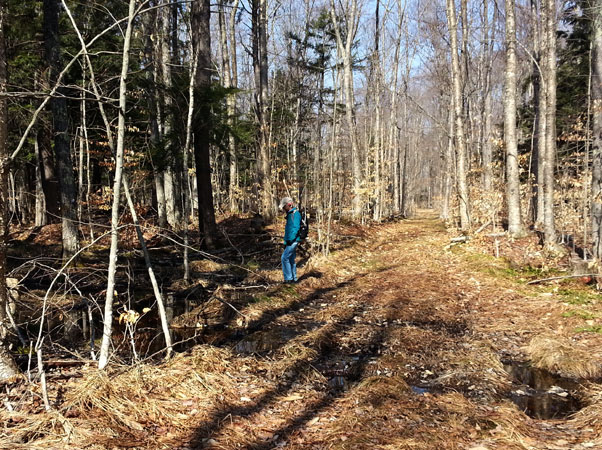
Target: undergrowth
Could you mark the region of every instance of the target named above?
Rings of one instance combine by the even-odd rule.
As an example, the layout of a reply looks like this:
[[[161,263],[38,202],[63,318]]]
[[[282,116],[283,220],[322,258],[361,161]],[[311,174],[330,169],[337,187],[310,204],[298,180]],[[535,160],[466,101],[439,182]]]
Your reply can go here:
[[[590,290],[564,288],[558,290],[558,294],[561,298],[563,302],[574,305],[587,305],[595,303],[599,296],[600,295],[592,290]]]
[[[587,311],[579,310],[580,311],[574,310],[573,310],[562,313],[562,317],[569,318],[573,317],[577,317],[585,320],[589,320],[593,319],[597,317],[597,315]]]

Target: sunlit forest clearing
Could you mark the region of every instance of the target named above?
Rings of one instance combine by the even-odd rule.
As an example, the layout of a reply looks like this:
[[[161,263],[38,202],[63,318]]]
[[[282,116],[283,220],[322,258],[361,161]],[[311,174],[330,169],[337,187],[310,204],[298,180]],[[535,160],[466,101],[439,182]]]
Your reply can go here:
[[[602,449],[602,303],[602,0],[505,0],[177,0],[0,0],[0,417],[0,448],[294,449]]]

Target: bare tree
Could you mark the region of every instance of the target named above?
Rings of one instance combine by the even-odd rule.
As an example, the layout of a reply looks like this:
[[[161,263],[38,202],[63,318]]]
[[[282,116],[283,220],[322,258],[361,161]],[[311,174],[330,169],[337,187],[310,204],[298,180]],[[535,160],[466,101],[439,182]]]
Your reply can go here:
[[[119,100],[119,110],[116,153],[115,158],[115,175],[113,187],[113,196],[111,220],[111,240],[107,286],[104,311],[103,336],[99,356],[99,368],[103,369],[108,363],[112,331],[113,309],[112,311],[115,283],[115,277],[117,261],[119,211],[121,191],[124,155],[127,79],[129,64],[129,54],[135,11],[136,0],[130,0],[129,4],[128,19],[123,48],[122,68],[120,77]]]
[[[517,143],[516,108],[516,87],[517,77],[516,46],[515,7],[514,0],[505,0],[505,21],[506,61],[504,91],[504,138],[506,149],[506,183],[508,230],[511,235],[519,236],[525,233],[522,222],[520,199],[520,187]]]
[[[271,221],[274,216],[272,185],[270,174],[270,151],[269,147],[270,135],[270,124],[268,114],[269,97],[268,82],[267,29],[268,25],[267,16],[268,0],[252,0],[252,48],[255,85],[255,112],[259,128],[259,146],[257,154],[257,183],[258,187],[261,213],[266,221]]]
[[[531,0],[531,8],[533,43],[533,68],[534,114],[535,114],[533,130],[534,135],[533,162],[533,171],[535,178],[535,185],[533,191],[535,195],[533,209],[535,225],[539,228],[543,224],[544,218],[544,191],[545,179],[544,174],[546,147],[546,106],[547,88],[542,67],[542,56],[548,43],[542,36],[539,2],[536,0]]]
[[[592,16],[591,18],[592,26],[592,81],[591,85],[592,105],[592,127],[593,137],[592,141],[593,165],[592,194],[592,219],[593,251],[594,257],[600,260],[602,257],[602,0],[591,0],[589,12]]]
[[[544,72],[545,76],[546,108],[545,156],[543,162],[544,184],[544,233],[546,245],[554,245],[556,241],[556,235],[554,219],[554,176],[556,152],[556,91],[557,87],[556,74],[557,63],[556,58],[556,33],[557,29],[556,10],[556,0],[544,0],[545,39],[546,43],[545,65]]]
[[[493,20],[489,21],[489,4],[490,0],[483,0],[483,31],[482,66],[481,70],[482,84],[482,118],[481,147],[483,174],[483,188],[487,191],[492,188],[493,171],[492,164],[493,160],[492,149],[492,98],[491,85],[494,44],[495,26],[498,8],[494,9]]]
[[[193,48],[198,60],[198,65],[196,75],[196,88],[203,93],[204,98],[199,99],[199,107],[194,126],[194,150],[196,169],[197,188],[199,209],[199,227],[207,248],[214,248],[217,231],[213,201],[213,194],[211,178],[210,155],[211,109],[208,92],[211,87],[211,75],[212,71],[211,56],[210,5],[209,0],[195,0],[192,4],[191,17]]]
[[[156,153],[161,146],[161,124],[162,112],[160,104],[160,96],[157,87],[159,83],[160,72],[158,62],[160,52],[159,48],[159,40],[156,39],[157,31],[156,11],[152,11],[142,17],[142,25],[144,40],[144,49],[145,75],[147,80],[146,95],[149,110],[152,111],[149,117],[148,125],[150,130],[150,145],[152,150],[151,154]],[[163,155],[155,155],[151,159],[155,192],[158,221],[159,227],[164,228],[168,226],[167,209],[167,202],[165,190],[165,173],[163,159]]]
[[[76,210],[76,190],[70,151],[70,143],[68,125],[68,115],[65,91],[61,87],[58,91],[58,96],[53,97],[50,101],[53,119],[54,147],[59,178],[62,227],[63,259],[67,260],[77,252],[79,244]],[[51,84],[55,84],[63,66],[60,61],[59,14],[58,0],[44,0],[44,36],[46,59],[49,67]]]
[[[342,15],[345,21],[343,34],[343,28],[339,22],[334,0],[330,0],[330,12],[336,36],[338,51],[343,60],[344,91],[346,104],[345,111],[350,143],[351,144],[352,184],[353,191],[352,204],[352,214],[354,218],[360,218],[362,211],[361,184],[362,184],[361,169],[361,159],[359,153],[356,131],[355,100],[353,82],[353,59],[352,49],[355,39],[359,23],[359,19],[361,12],[361,5],[358,5],[358,0],[347,0]]]
[[[15,376],[19,371],[7,348],[7,339],[9,327],[9,320],[6,313],[8,304],[8,290],[6,282],[6,261],[8,224],[7,222],[8,194],[9,154],[7,146],[7,136],[8,130],[7,125],[8,117],[7,96],[0,95],[0,382]],[[7,92],[7,65],[5,39],[4,31],[6,22],[7,12],[6,0],[0,0],[0,94],[3,94]]]
[[[163,176],[167,221],[172,228],[178,229],[181,224],[180,182],[179,184],[181,168],[180,160],[172,134],[174,118],[174,113],[172,107],[172,95],[170,91],[172,84],[172,52],[176,49],[170,48],[171,36],[171,28],[177,25],[171,21],[171,0],[164,0],[158,12],[159,16],[159,30],[158,34],[161,74],[161,79],[164,89],[161,96],[163,100],[163,109],[161,117],[163,122],[161,128],[167,159]]]
[[[462,108],[461,75],[458,53],[457,24],[455,4],[454,0],[446,0],[447,4],[447,12],[448,28],[450,37],[452,69],[452,86],[454,122],[455,124],[454,131],[456,154],[456,175],[458,196],[460,212],[460,226],[462,230],[467,230],[470,228],[469,201],[468,189],[466,177],[466,146],[464,122],[462,115]]]
[[[219,5],[219,25],[223,83],[226,88],[236,87],[237,80],[236,45],[236,40],[234,31],[235,17],[238,8],[239,0],[235,0],[232,4],[228,22],[226,23],[225,0],[220,0]],[[237,204],[238,176],[236,142],[234,134],[230,130],[228,137],[229,175],[228,191],[230,210],[235,212],[238,208]],[[234,128],[236,109],[236,95],[230,93],[226,99],[227,107],[227,121],[230,128]]]

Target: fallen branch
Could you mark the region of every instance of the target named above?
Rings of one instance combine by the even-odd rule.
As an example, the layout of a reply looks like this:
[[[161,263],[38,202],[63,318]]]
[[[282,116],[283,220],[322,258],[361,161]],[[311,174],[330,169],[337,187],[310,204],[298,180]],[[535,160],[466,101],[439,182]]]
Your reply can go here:
[[[481,232],[486,228],[493,222],[491,220],[481,225],[475,232],[475,234],[477,234]]]
[[[527,283],[528,285],[533,284],[537,284],[542,282],[558,280],[563,279],[573,278],[588,277],[597,277],[601,275],[599,274],[581,274],[577,275],[569,275],[553,277],[542,279],[537,280],[533,280]]]
[[[222,287],[221,286],[216,289],[212,295],[207,301],[208,302],[212,300],[213,299],[215,299],[230,307],[231,308],[242,317],[246,322],[248,319],[248,317],[231,304],[225,300],[219,297],[219,294],[222,289]]]

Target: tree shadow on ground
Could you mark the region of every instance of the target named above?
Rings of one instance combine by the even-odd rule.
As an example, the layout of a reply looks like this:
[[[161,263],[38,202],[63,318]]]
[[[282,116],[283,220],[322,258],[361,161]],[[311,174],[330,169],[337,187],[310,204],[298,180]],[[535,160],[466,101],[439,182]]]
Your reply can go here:
[[[312,340],[311,348],[316,352],[316,356],[310,360],[302,360],[294,361],[282,371],[286,373],[273,389],[257,398],[253,403],[245,406],[227,404],[215,410],[209,419],[201,424],[188,444],[194,448],[201,448],[224,428],[224,418],[246,417],[263,411],[271,404],[275,404],[281,396],[290,391],[294,386],[303,381],[302,377],[309,370],[318,370],[329,365],[329,361],[347,355],[335,344],[341,335],[347,334],[358,325],[354,318],[366,311],[366,304],[360,302],[334,322],[319,325],[319,331]],[[290,421],[272,433],[273,437],[278,435],[280,440],[284,440],[339,398],[345,395],[345,390],[327,383],[322,391],[322,398],[307,405],[292,417]],[[270,311],[250,324],[248,328],[249,333],[260,330],[270,321],[281,315],[295,311],[317,299],[350,286],[366,273],[340,283],[330,288],[318,289],[304,299],[284,308]],[[367,365],[371,359],[377,356],[383,343],[386,339],[389,331],[385,328],[375,328],[375,332],[352,353],[355,358],[359,356],[349,381],[356,381],[364,377]],[[258,439],[245,448],[262,449],[274,448],[275,442]]]

